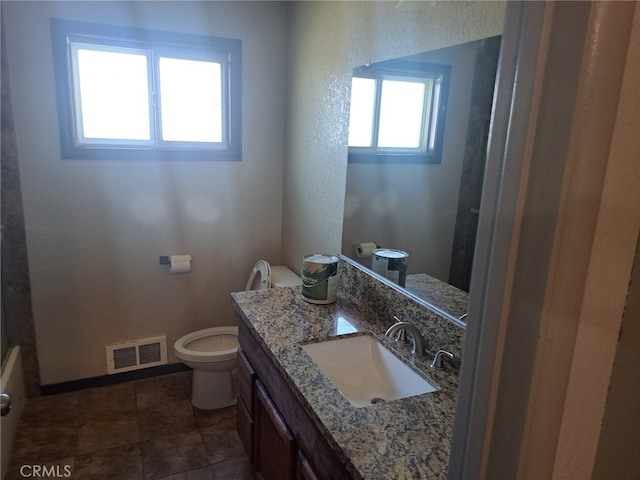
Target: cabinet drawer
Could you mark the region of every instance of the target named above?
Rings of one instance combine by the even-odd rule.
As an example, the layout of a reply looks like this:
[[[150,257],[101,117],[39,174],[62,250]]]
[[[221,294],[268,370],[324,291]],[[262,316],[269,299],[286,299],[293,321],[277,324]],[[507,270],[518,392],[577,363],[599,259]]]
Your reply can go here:
[[[252,463],[254,462],[254,447],[253,440],[254,424],[253,419],[241,397],[237,404],[237,426],[238,434]]]
[[[238,395],[243,401],[251,416],[253,415],[253,385],[256,378],[256,374],[241,348],[239,348],[238,353],[237,378]]]

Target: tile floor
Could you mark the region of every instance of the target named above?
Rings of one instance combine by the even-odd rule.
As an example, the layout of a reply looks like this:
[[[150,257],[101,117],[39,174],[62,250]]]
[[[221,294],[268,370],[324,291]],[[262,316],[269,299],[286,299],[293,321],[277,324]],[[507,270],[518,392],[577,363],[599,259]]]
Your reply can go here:
[[[25,407],[13,445],[7,480],[30,478],[70,478],[78,480],[147,480],[161,478],[167,480],[254,480],[252,469],[236,431],[236,407],[210,411],[197,409],[190,404],[191,372],[182,372],[147,379],[30,399]]]

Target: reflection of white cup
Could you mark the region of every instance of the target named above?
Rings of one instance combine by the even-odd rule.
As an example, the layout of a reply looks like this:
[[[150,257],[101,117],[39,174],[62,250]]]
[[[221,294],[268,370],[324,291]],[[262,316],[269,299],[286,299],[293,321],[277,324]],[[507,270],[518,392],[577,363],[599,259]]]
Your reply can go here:
[[[375,249],[373,253],[372,270],[382,276],[405,288],[406,281],[407,263],[408,253],[403,251],[391,249]]]

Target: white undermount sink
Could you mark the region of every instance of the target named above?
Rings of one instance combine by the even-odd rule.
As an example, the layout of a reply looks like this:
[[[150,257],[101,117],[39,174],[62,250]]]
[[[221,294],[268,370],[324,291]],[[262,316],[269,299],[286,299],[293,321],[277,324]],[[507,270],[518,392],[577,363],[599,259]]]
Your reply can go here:
[[[307,344],[302,346],[305,351],[354,407],[362,407],[376,403],[437,391],[438,389],[429,383],[370,335],[359,335]]]

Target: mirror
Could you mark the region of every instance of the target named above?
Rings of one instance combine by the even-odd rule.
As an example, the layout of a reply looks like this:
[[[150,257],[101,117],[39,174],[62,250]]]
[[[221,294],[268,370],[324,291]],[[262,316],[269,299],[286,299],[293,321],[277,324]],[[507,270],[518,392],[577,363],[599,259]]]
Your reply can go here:
[[[501,37],[497,36],[393,60],[450,66],[450,74],[441,158],[439,162],[406,162],[400,157],[376,161],[348,163],[342,245],[342,254],[368,268],[372,268],[372,243],[382,248],[400,250],[408,253],[404,291],[454,318],[464,319],[467,309],[467,300],[475,242],[490,118]],[[362,70],[359,65],[353,72]]]

